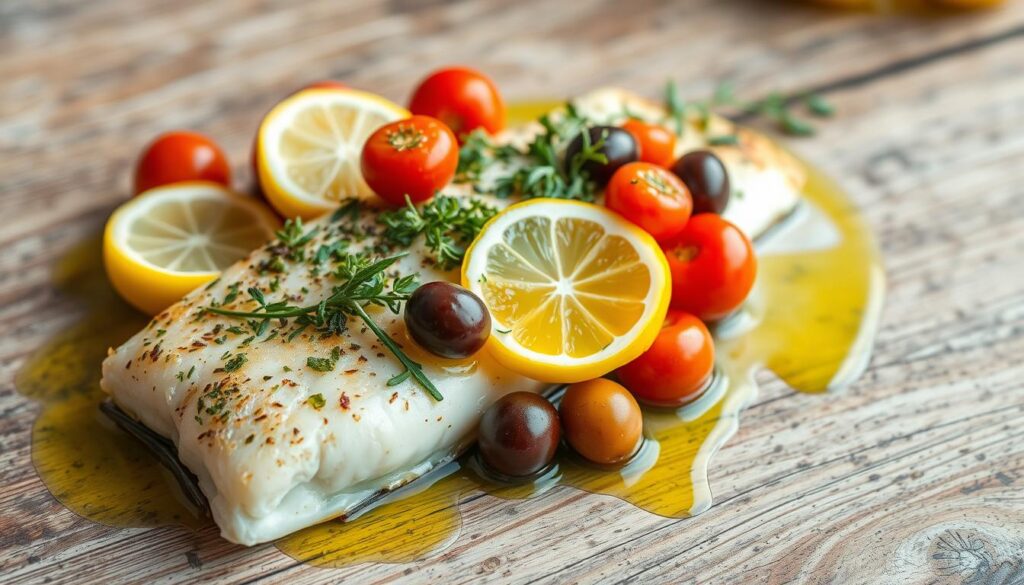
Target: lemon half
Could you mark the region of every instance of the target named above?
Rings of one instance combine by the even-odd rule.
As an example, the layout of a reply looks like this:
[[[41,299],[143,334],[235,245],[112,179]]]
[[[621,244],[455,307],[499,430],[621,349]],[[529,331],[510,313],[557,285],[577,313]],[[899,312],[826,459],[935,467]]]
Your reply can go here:
[[[115,211],[106,224],[103,246],[104,262],[109,279],[120,295],[133,306],[151,315],[157,314],[176,302],[193,289],[214,279],[226,268],[272,238],[279,225],[278,219],[270,209],[254,199],[237,194],[215,183],[187,182],[152,189],[130,200]]]
[[[371,134],[385,124],[409,117],[407,110],[377,95],[353,89],[305,89],[280,102],[264,118],[257,137],[257,170],[261,187],[270,203],[284,216],[311,219],[334,209],[340,200],[349,197],[370,198],[375,196],[362,177],[360,162],[363,145]]]
[[[651,236],[617,214],[597,205],[566,200],[536,199],[509,207],[489,222],[467,252],[462,275],[463,284],[482,298],[490,311],[493,325],[488,347],[498,361],[510,369],[541,381],[570,383],[599,377],[636,358],[652,344],[666,315],[671,294],[671,279],[665,255]]]

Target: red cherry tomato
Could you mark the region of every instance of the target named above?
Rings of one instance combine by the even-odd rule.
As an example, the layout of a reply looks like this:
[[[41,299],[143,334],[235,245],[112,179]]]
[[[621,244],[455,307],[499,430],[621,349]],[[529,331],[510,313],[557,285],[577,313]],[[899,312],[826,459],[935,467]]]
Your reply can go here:
[[[663,245],[672,275],[672,307],[692,313],[706,322],[720,319],[730,314],[742,304],[752,288],[756,274],[757,262],[751,242],[741,230],[716,214],[694,214],[680,235]]]
[[[480,127],[490,134],[494,134],[504,129],[506,121],[505,103],[493,82],[480,72],[466,67],[451,67],[435,71],[421,82],[412,96],[409,109],[413,114],[430,116],[439,119],[451,128],[460,141],[468,134]]]
[[[712,337],[704,323],[696,317],[683,311],[670,310],[654,343],[646,352],[618,370],[618,378],[640,401],[659,406],[678,406],[696,399],[703,391],[713,371],[715,351]]]
[[[134,179],[134,193],[138,194],[151,188],[176,182],[201,180],[219,183],[230,187],[230,168],[223,150],[211,139],[200,133],[188,131],[172,131],[161,135],[147,146],[137,163]]]
[[[363,176],[369,186],[381,197],[393,205],[404,205],[406,195],[414,204],[429,199],[453,178],[458,162],[458,145],[454,135],[448,127],[436,119],[426,116],[415,115],[383,126],[372,134],[363,147],[361,165]]]
[[[259,154],[258,149],[258,129],[257,136],[254,138],[250,152],[250,162],[253,182],[257,195],[262,196],[262,191],[259,184],[258,163],[257,163]],[[290,93],[287,97],[306,89],[345,89],[349,86],[340,82],[332,80],[319,80],[311,83],[301,88]],[[260,123],[257,128],[260,126],[265,115],[260,119]]]
[[[616,171],[606,188],[606,206],[622,215],[648,232],[658,241],[663,241],[679,234],[685,227],[692,211],[692,199],[686,186],[679,178],[666,169],[645,162],[633,162],[623,166]]]
[[[639,146],[639,160],[663,167],[669,167],[675,160],[675,154],[676,136],[669,130],[660,125],[647,123],[636,119],[630,119],[621,126],[633,136]]]

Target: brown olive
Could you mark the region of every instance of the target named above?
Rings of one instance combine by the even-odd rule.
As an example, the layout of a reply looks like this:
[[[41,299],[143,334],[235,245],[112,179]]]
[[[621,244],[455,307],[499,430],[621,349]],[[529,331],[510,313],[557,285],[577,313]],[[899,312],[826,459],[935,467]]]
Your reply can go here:
[[[730,181],[726,167],[719,157],[710,151],[701,150],[688,153],[676,161],[672,167],[672,171],[680,178],[690,191],[693,201],[693,214],[704,213],[722,214],[729,203],[730,195]]]
[[[485,343],[491,332],[491,321],[489,313],[482,300],[470,291],[460,286],[442,281],[424,284],[412,293],[405,306],[404,319],[410,336],[421,346],[432,353],[441,357],[455,359],[469,357],[478,351]]]
[[[637,450],[641,441],[643,424],[641,410],[633,396],[621,385],[610,380],[600,378],[570,385],[563,396],[559,409],[564,435],[570,446],[586,459],[599,464],[617,464],[628,460]]]
[[[602,145],[596,150],[605,156],[606,162],[589,160],[580,167],[598,186],[603,187],[617,170],[625,164],[639,160],[639,149],[635,138],[628,132],[622,128],[611,126],[594,126],[584,130],[572,140],[566,150],[565,163],[567,171],[573,168],[575,156],[580,153],[585,145],[585,140],[589,139],[588,145]]]
[[[479,427],[478,446],[483,461],[491,469],[507,476],[520,477],[536,474],[548,466],[556,454],[561,434],[558,412],[547,399],[529,392],[514,392],[503,397],[488,408],[481,419]]]

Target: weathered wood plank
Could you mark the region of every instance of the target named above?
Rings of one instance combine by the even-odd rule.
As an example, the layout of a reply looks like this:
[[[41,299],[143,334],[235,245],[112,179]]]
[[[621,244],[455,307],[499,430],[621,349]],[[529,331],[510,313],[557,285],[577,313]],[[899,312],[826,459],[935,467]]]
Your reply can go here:
[[[0,17],[0,213],[19,218],[0,229],[0,321],[6,334],[0,341],[0,487],[0,573],[8,580],[192,582],[197,578],[384,581],[658,581],[961,582],[972,567],[929,557],[959,550],[950,533],[980,542],[990,568],[1019,562],[1024,509],[1019,493],[1024,455],[1014,423],[1021,414],[1024,337],[1024,168],[1024,141],[1015,130],[1024,126],[1024,5],[950,19],[885,19],[869,15],[843,16],[798,6],[709,0],[690,2],[580,2],[542,9],[539,2],[430,4],[376,2],[283,4],[172,2],[8,3]],[[10,381],[30,351],[77,319],[80,309],[48,282],[51,265],[76,243],[96,233],[112,207],[127,194],[129,161],[147,137],[172,126],[199,127],[223,141],[244,184],[249,139],[260,113],[279,95],[311,79],[334,76],[400,100],[427,67],[446,62],[469,62],[489,70],[511,97],[567,95],[612,82],[656,94],[667,75],[683,80],[687,95],[704,96],[719,80],[734,79],[743,92],[829,87],[843,114],[813,138],[793,145],[851,190],[877,232],[887,260],[889,299],[873,367],[864,380],[843,396],[795,396],[770,379],[711,474],[719,504],[702,517],[681,521],[662,519],[610,498],[559,489],[527,502],[508,502],[484,496],[463,503],[463,535],[442,554],[407,566],[367,565],[332,572],[296,564],[270,546],[244,550],[221,541],[212,530],[118,530],[97,526],[66,511],[46,493],[30,464],[28,433],[38,406],[15,394]]]

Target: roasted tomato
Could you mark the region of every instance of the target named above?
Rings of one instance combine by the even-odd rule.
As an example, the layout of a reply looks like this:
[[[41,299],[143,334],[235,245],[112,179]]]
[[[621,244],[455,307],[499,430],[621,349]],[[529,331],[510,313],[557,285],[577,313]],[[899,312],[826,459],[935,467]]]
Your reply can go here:
[[[622,128],[631,134],[636,141],[639,151],[639,160],[666,168],[673,163],[676,141],[676,136],[671,131],[660,125],[647,123],[636,119],[630,119],[623,124]]]
[[[211,139],[200,133],[188,131],[173,131],[161,135],[146,147],[137,163],[134,179],[134,193],[138,194],[151,188],[176,182],[201,180],[215,182],[230,187],[230,168],[223,150]]]
[[[448,125],[460,141],[473,130],[481,128],[492,135],[504,129],[506,122],[506,110],[504,102],[494,83],[482,73],[466,67],[450,67],[435,71],[422,81],[416,89],[411,99],[409,109],[414,114],[434,117]]]
[[[426,116],[418,115],[385,125],[372,134],[364,146],[361,158],[362,174],[368,185],[382,198],[395,206],[404,204],[406,195],[414,204],[430,198],[450,181],[454,175],[458,160],[458,144],[452,131],[444,124],[436,119]]]
[[[606,206],[622,215],[648,232],[658,241],[663,241],[679,234],[684,228],[690,217],[692,206],[691,198],[687,188],[680,179],[668,170],[650,163],[634,162],[622,166],[613,176],[606,189]]]
[[[674,407],[687,403],[700,396],[712,374],[715,354],[712,337],[704,323],[696,317],[683,311],[670,310],[660,332],[653,345],[643,354],[617,371],[620,380],[638,400],[653,405]]]
[[[755,280],[757,264],[752,244],[743,232],[731,223],[715,214],[706,213],[693,215],[680,235],[663,244],[672,275],[672,307],[692,313],[706,322],[715,321],[727,316],[739,307],[747,297]]]

